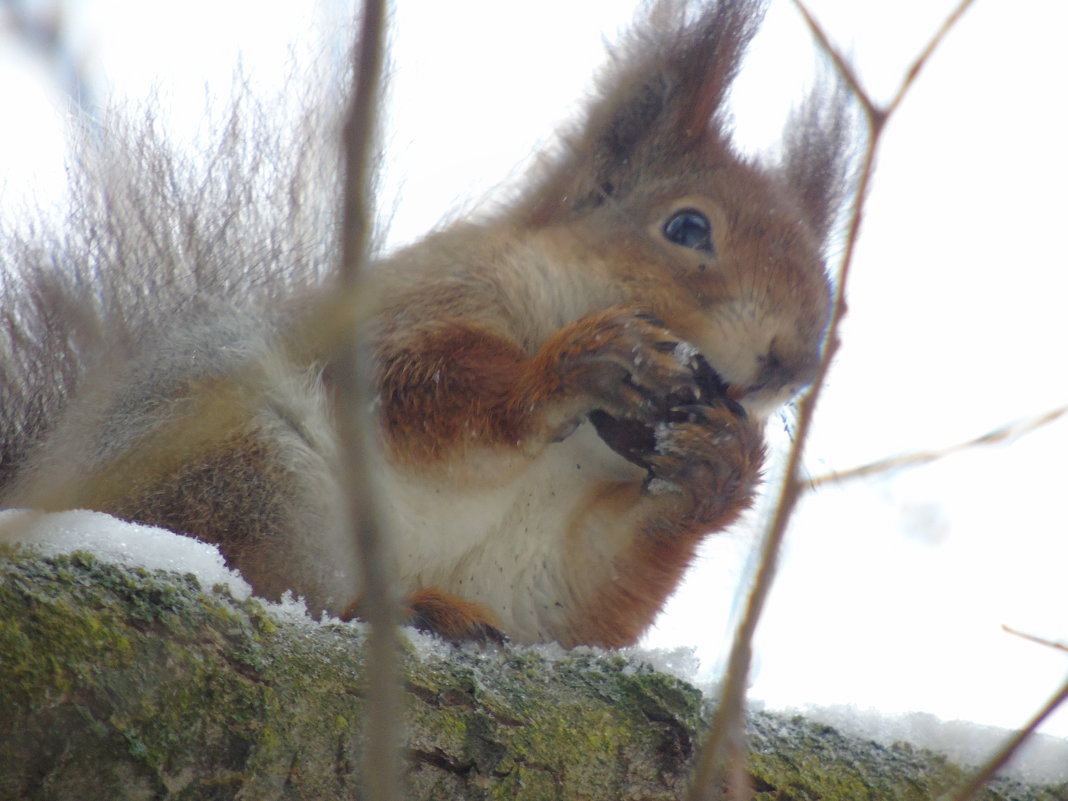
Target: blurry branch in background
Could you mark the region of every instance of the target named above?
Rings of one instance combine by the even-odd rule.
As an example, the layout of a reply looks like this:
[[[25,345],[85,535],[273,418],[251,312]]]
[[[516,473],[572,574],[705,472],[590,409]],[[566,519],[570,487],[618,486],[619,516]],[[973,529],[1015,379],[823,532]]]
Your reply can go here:
[[[955,801],[972,801],[982,789],[1010,760],[1019,748],[1058,707],[1068,699],[1068,681],[1066,681],[1044,706],[1024,727],[1010,737],[1001,749],[979,770],[968,784],[955,795],[945,797]]]
[[[836,471],[812,478],[807,481],[807,489],[814,489],[829,484],[838,484],[895,470],[921,466],[976,447],[1008,442],[1052,423],[1068,414],[1068,406],[1064,406],[1050,412],[1027,420],[1010,423],[995,429],[979,437],[942,448],[903,454],[883,459],[867,464],[841,471]]]
[[[335,361],[339,397],[336,405],[343,471],[340,484],[348,488],[350,516],[359,553],[362,585],[361,615],[371,626],[368,648],[368,709],[363,726],[362,787],[368,801],[394,801],[401,798],[402,681],[395,608],[384,550],[387,545],[376,513],[367,460],[370,422],[369,375],[354,334],[345,338]],[[363,0],[358,37],[354,53],[352,96],[343,131],[344,182],[342,188],[342,242],[338,276],[339,296],[357,308],[362,277],[369,258],[373,215],[372,170],[382,78],[385,16],[384,0]]]
[[[980,791],[1011,759],[1028,738],[1032,736],[1046,719],[1068,699],[1068,681],[1066,681],[1041,709],[1018,731],[1009,738],[999,751],[995,753],[983,767],[978,770],[970,782],[955,795],[951,797],[951,801],[972,801]],[[1068,645],[1053,642],[1003,626],[1004,630],[1013,635],[1054,649],[1068,652]]]
[[[789,520],[797,502],[809,485],[800,478],[802,455],[815,410],[831,363],[839,346],[839,329],[845,310],[845,294],[866,198],[873,174],[875,158],[885,126],[906,96],[926,62],[948,32],[971,4],[972,0],[962,0],[909,68],[890,103],[881,107],[864,88],[854,69],[830,41],[802,0],[794,0],[821,48],[826,53],[860,105],[869,135],[866,149],[861,157],[858,177],[827,337],[827,342],[817,376],[808,392],[800,401],[795,440],[789,454],[781,490],[762,543],[759,563],[742,620],[737,629],[717,708],[707,740],[698,757],[689,801],[709,801],[722,797],[721,787],[726,786],[729,797],[735,801],[747,801],[752,795],[747,766],[745,696],[752,656],[754,635],[776,575],[779,554]]]
[[[64,13],[59,3],[30,3],[23,0],[0,0],[0,31],[6,30],[46,64],[60,88],[85,114],[86,118],[92,119],[95,101],[94,93],[91,83],[87,78],[82,57],[75,52],[66,36],[66,27]]]
[[[1068,652],[1068,644],[1055,642],[1033,635],[1018,631],[1004,624],[1001,628],[1006,632],[1017,637],[1058,650]]]

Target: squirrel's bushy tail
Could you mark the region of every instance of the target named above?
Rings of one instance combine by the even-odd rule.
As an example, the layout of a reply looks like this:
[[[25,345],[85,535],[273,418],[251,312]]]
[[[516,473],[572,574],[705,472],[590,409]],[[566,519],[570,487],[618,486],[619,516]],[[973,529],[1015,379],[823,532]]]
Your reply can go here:
[[[289,295],[295,287],[317,283],[334,263],[337,220],[337,129],[342,97],[306,99],[302,109],[289,110],[284,102],[260,103],[244,88],[204,144],[181,147],[166,139],[150,110],[135,121],[117,112],[98,126],[86,125],[73,136],[69,196],[62,213],[32,211],[15,216],[7,209],[0,221],[0,491],[7,486],[35,443],[51,430],[67,399],[91,371],[96,378],[154,333],[197,316],[206,305],[244,306],[267,295]]]

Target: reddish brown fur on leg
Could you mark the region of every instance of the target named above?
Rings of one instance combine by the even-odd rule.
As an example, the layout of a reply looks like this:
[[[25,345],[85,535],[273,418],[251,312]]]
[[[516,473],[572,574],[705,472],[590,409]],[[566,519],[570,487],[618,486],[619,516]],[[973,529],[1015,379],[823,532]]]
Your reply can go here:
[[[417,629],[435,634],[451,642],[475,641],[480,642],[505,642],[507,637],[498,627],[498,622],[492,612],[481,604],[470,602],[451,594],[436,590],[425,589],[414,593],[406,599],[406,606],[410,612],[409,623]]]
[[[378,376],[385,434],[395,456],[407,462],[422,465],[445,458],[466,439],[483,444],[513,444],[524,436],[528,417],[519,407],[515,389],[525,358],[519,347],[492,334],[471,326],[458,323],[440,326],[434,333],[379,354],[381,368]]]
[[[404,623],[422,631],[434,634],[449,642],[458,643],[463,642],[502,643],[508,640],[507,636],[499,629],[496,617],[483,605],[468,601],[455,595],[437,590],[426,589],[415,592],[403,600]],[[362,597],[352,602],[345,611],[342,620],[361,619],[361,608],[363,601]]]

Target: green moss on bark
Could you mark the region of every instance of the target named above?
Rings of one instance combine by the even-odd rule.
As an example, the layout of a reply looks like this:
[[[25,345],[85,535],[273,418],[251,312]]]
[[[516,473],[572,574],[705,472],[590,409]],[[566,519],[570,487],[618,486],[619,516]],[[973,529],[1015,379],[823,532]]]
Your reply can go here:
[[[361,628],[349,624],[317,625],[275,616],[257,600],[237,601],[221,588],[203,589],[195,578],[105,564],[84,553],[48,559],[9,547],[0,552],[0,799],[343,799],[359,798],[358,759],[366,692]],[[481,651],[438,646],[405,652],[409,799],[675,799],[683,796],[688,772],[699,743],[708,705],[693,687],[618,656],[571,652],[552,659],[526,648]],[[933,755],[905,748],[886,749],[811,723],[760,714],[751,719],[752,769],[758,800],[929,799],[960,782],[963,771]],[[1000,786],[985,797],[1066,801],[1068,789]]]

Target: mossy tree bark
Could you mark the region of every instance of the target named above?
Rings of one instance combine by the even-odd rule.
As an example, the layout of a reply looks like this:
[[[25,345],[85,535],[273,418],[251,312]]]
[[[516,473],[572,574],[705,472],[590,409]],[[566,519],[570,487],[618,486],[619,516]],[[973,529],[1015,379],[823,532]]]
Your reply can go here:
[[[357,770],[365,695],[362,633],[357,626],[313,624],[270,613],[258,600],[236,601],[222,589],[203,589],[194,577],[119,567],[83,554],[48,559],[10,548],[0,554],[0,799],[358,799]],[[707,708],[698,690],[619,656],[573,652],[552,660],[526,648],[480,651],[439,646],[405,653],[409,799],[681,799]],[[859,741],[802,721],[757,714],[751,721],[754,783],[759,799],[931,799],[960,780],[961,770],[930,754]],[[1013,788],[1010,797],[992,789],[986,798],[1068,799],[1068,788]]]

